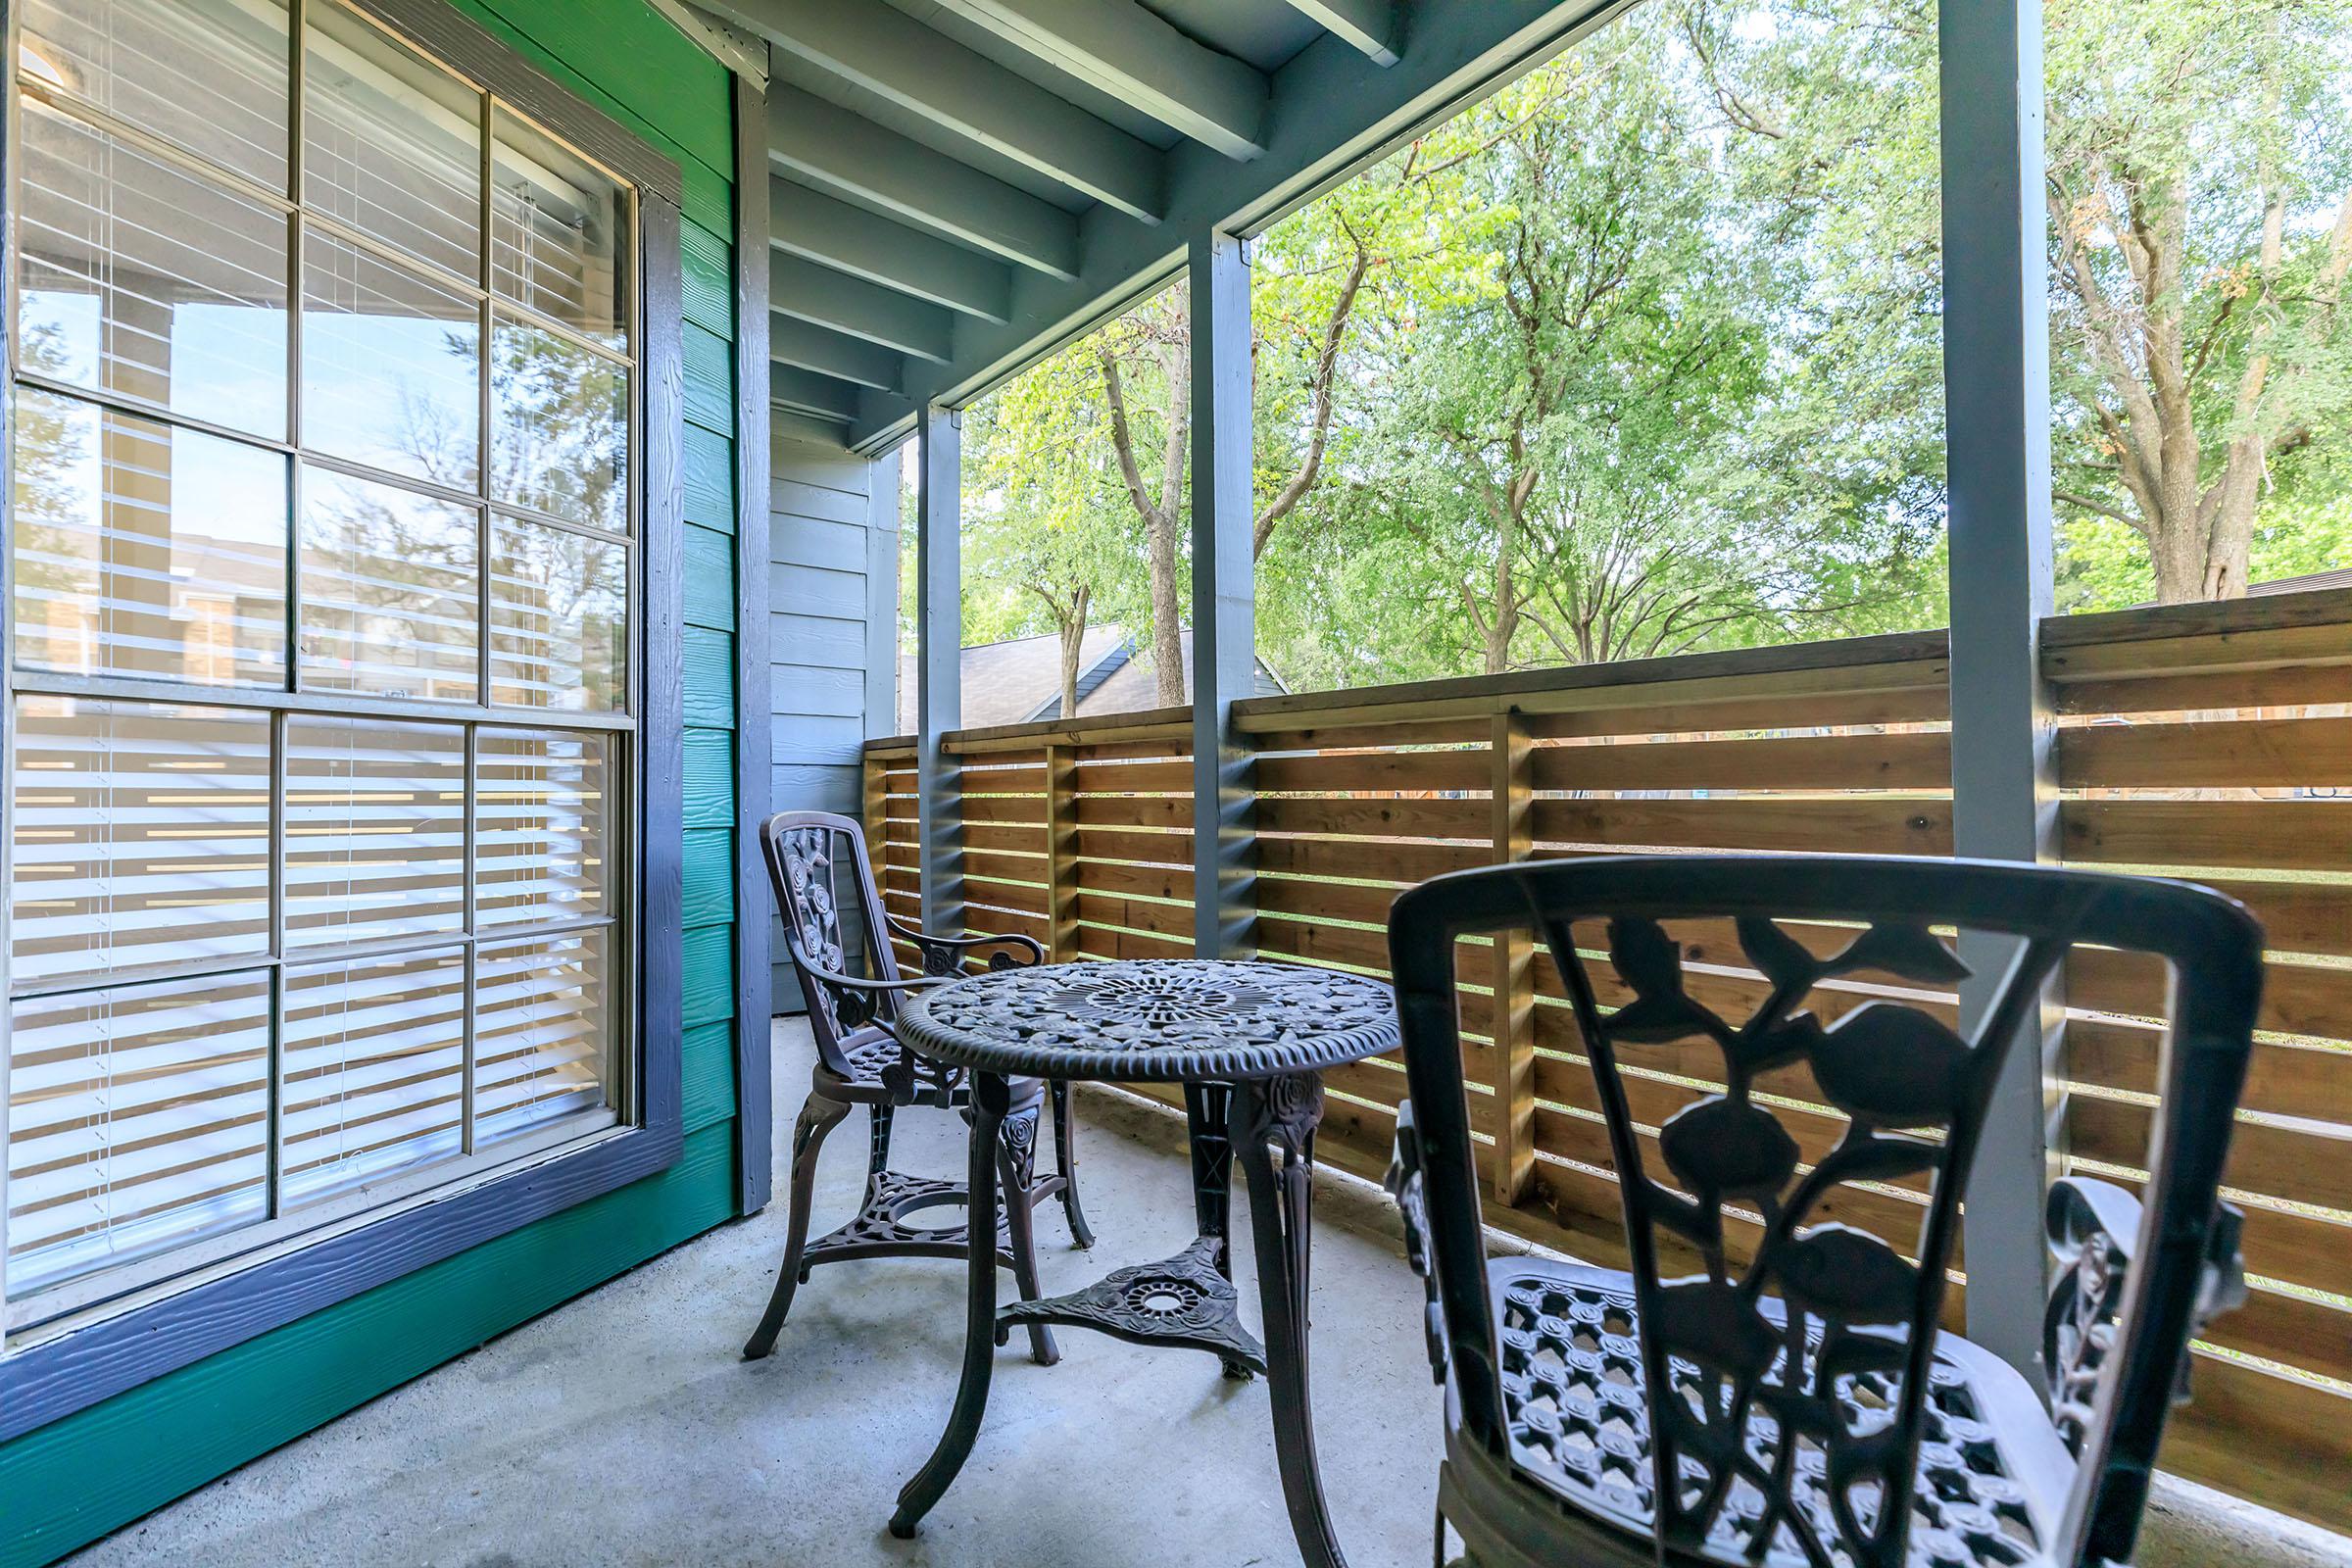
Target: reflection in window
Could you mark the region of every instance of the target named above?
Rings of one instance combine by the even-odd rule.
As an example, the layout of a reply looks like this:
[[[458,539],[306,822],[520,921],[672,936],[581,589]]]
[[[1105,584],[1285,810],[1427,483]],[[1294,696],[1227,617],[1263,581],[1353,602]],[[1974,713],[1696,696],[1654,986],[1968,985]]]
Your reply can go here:
[[[282,1200],[289,1206],[318,1202],[365,1183],[460,1153],[463,1144],[465,1056],[465,956],[459,950],[441,951],[293,972],[287,976],[283,1043]]]
[[[9,813],[13,859],[10,964],[13,981],[95,975],[171,962],[258,957],[270,948],[270,717],[263,711],[27,695],[16,699],[16,747]]]
[[[18,662],[24,667],[81,674],[107,673],[210,685],[275,684],[283,678],[285,620],[285,460],[275,453],[103,409],[80,400],[22,387],[16,397],[14,588]]]
[[[304,266],[303,433],[306,446],[393,472],[467,491],[476,486],[479,437],[477,305],[471,299],[412,274],[344,242],[314,230],[307,238]]]
[[[480,279],[480,98],[465,85],[336,5],[321,5],[312,14],[306,37],[303,199],[306,206],[471,282]]]
[[[466,837],[464,733],[460,727],[371,719],[296,716],[287,721],[285,896],[288,946],[308,946],[457,931],[463,928]]]
[[[19,326],[21,341],[42,344],[25,368],[273,439],[285,435],[285,223],[279,213],[28,100],[23,113]]]
[[[474,702],[478,694],[478,514],[475,509],[319,468],[305,474],[301,537],[305,685],[438,701]]]
[[[574,920],[603,912],[612,804],[605,738],[593,733],[512,730],[485,727],[478,732],[475,888],[479,925]]]
[[[491,699],[494,704],[578,710],[613,710],[624,705],[626,662],[625,588],[628,552],[622,544],[495,514],[492,520]]]
[[[286,185],[287,24],[285,6],[272,0],[23,0],[20,68],[35,89],[77,98],[274,191]]]
[[[626,351],[625,193],[616,182],[526,122],[501,115],[494,139],[491,251],[494,290],[502,297],[551,318],[612,351]]]
[[[261,1221],[268,1213],[270,984],[267,972],[249,972],[24,1000],[12,1006],[8,1165],[8,1295],[20,1297]]]
[[[591,930],[511,945],[483,946],[477,958],[476,1095],[477,1142],[486,1144],[608,1102],[601,1072],[612,1025],[607,932]]]
[[[616,532],[626,528],[628,376],[623,367],[551,332],[500,318],[492,330],[492,498]]]

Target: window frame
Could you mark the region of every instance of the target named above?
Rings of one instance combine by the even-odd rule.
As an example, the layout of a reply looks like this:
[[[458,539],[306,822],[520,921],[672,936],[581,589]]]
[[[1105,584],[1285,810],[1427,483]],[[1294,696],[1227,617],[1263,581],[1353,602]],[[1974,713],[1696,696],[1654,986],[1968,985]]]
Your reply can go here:
[[[682,180],[679,166],[442,0],[331,0],[437,60],[577,150],[633,189],[631,312],[637,334],[629,412],[636,567],[628,595],[631,711],[636,723],[629,767],[614,769],[622,800],[612,818],[626,866],[611,925],[625,1004],[610,1073],[619,1092],[618,1124],[535,1152],[520,1138],[514,1159],[490,1169],[421,1178],[400,1207],[358,1212],[136,1289],[104,1311],[67,1317],[0,1353],[0,1442],[675,1164],[681,1153],[683,694],[680,664],[650,651],[675,647],[682,627]],[[7,114],[0,117],[0,280],[15,278],[19,6],[0,0],[0,39],[5,39]],[[384,703],[382,712],[505,728],[568,728],[587,715],[454,705],[425,715],[416,704]],[[108,680],[108,694],[204,707],[254,694],[174,683]],[[0,452],[12,480],[0,486],[0,523],[13,539],[14,420],[0,401]],[[13,551],[0,550],[0,646],[14,649]],[[292,91],[298,101],[307,0],[289,0]],[[378,711],[363,694],[337,693],[317,707],[346,716]],[[15,384],[17,344],[11,321],[0,370]],[[303,712],[302,693],[274,693],[270,706]],[[0,724],[14,730],[13,701],[0,705]],[[491,562],[479,563],[486,597]]]

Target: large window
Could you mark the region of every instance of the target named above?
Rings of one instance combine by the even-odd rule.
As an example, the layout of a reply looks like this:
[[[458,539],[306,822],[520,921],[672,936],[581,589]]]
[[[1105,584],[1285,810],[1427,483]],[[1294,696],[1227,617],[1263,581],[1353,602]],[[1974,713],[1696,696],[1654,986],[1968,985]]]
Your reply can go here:
[[[330,0],[21,0],[13,95],[8,724],[6,1326],[20,1331],[629,1121],[627,807],[638,779],[631,615],[638,552],[635,191],[504,101]]]

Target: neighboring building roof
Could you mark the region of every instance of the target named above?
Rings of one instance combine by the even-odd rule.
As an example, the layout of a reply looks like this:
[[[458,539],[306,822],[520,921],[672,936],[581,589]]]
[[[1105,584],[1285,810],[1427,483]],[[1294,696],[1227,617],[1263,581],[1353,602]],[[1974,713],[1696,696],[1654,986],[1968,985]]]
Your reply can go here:
[[[2311,574],[2251,584],[2247,589],[2247,597],[2263,597],[2333,589],[2352,589],[2352,566]]]
[[[1055,633],[965,648],[961,654],[962,728],[984,728],[1059,716],[1059,638]],[[1157,707],[1156,676],[1122,627],[1114,625],[1090,628],[1081,643],[1077,714],[1091,716],[1147,710]],[[912,734],[918,725],[915,659],[901,657],[897,710],[899,734]],[[1256,662],[1253,695],[1283,695],[1287,688],[1261,658]],[[1188,702],[1191,694],[1191,631],[1179,634]]]

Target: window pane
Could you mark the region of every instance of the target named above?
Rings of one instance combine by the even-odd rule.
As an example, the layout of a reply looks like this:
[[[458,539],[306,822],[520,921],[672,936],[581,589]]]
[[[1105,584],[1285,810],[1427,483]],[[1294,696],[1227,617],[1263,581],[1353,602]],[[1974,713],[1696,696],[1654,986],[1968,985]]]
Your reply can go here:
[[[285,190],[288,104],[286,7],[269,0],[24,0],[19,71],[54,90],[82,98],[123,121],[212,160],[276,192]]]
[[[479,952],[476,984],[476,1148],[606,1103],[605,1076],[612,1030],[608,933],[595,929],[518,945],[485,945]]]
[[[479,444],[479,328],[476,303],[316,230],[307,235],[304,270],[303,433],[305,446],[388,470],[468,491],[476,486]]]
[[[215,685],[282,683],[285,634],[285,459],[271,452],[101,409],[78,400],[20,387],[16,398],[15,599],[18,663],[24,667],[83,674],[104,673]]]
[[[626,201],[620,185],[529,124],[499,115],[493,148],[492,253],[494,289],[503,297],[554,318],[615,351],[626,352]]]
[[[478,699],[478,514],[474,509],[325,470],[309,469],[304,478],[302,556],[303,676],[306,687],[470,703]]]
[[[286,226],[280,213],[164,163],[28,98],[24,104],[19,338],[22,368],[274,439],[285,436]]]
[[[310,207],[423,261],[440,266],[470,281],[480,280],[480,99],[477,93],[336,5],[312,6],[306,41],[303,201]]]
[[[581,711],[614,710],[625,703],[627,550],[620,544],[492,514],[491,699],[494,704]]]
[[[288,973],[285,1000],[282,1202],[288,1208],[324,1200],[387,1175],[457,1155],[463,1149],[465,956],[461,949]]]
[[[270,985],[265,972],[253,972],[17,1002],[11,1010],[7,1290],[14,1298],[262,1220],[266,1215]]]
[[[495,321],[492,368],[492,495],[496,499],[614,531],[626,529],[628,377],[625,368],[558,335],[501,318]]]
[[[465,772],[462,729],[452,726],[361,719],[294,717],[287,722],[286,941],[297,947],[460,930],[464,915]]]
[[[605,738],[597,734],[492,729],[478,731],[476,797],[477,832],[476,908],[480,925],[574,919],[604,912],[611,804]]]
[[[17,744],[11,818],[14,859],[11,927],[12,975],[18,982],[209,957],[262,955],[268,951],[270,720],[265,712],[24,695],[17,699]]]

